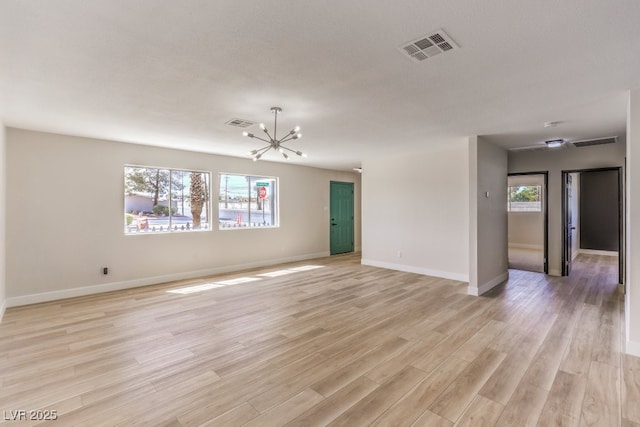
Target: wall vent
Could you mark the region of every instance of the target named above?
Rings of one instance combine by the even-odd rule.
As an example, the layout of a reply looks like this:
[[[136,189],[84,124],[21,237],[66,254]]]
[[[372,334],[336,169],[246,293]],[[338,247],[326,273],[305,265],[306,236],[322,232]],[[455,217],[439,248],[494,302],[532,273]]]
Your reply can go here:
[[[600,145],[616,143],[617,141],[617,137],[606,137],[608,138],[603,138],[587,140],[577,141],[571,143],[577,148],[592,146],[596,145]]]
[[[458,49],[459,47],[444,30],[440,29],[406,43],[397,48],[413,61],[419,63],[429,58],[449,51]]]
[[[249,127],[255,124],[256,123],[248,120],[239,119],[235,118],[225,122],[225,124],[236,127],[245,128]]]

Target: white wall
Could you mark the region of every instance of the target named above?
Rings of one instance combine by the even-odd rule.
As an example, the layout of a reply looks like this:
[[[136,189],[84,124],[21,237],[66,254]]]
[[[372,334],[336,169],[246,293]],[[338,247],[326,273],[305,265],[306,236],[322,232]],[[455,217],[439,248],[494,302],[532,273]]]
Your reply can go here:
[[[479,137],[471,137],[468,142],[469,146],[469,242],[470,276],[468,293],[474,295],[480,295],[506,280],[508,276],[507,217],[507,151],[492,144]]]
[[[540,212],[508,212],[508,246],[518,248],[544,250],[544,175],[520,175],[508,177],[508,186],[542,186],[542,191],[541,195],[542,203]]]
[[[467,138],[449,141],[437,147],[418,152],[363,162],[362,185],[362,264],[377,266],[464,281],[469,281],[469,244],[468,240],[469,220],[469,179]]]
[[[631,220],[633,218],[638,219],[640,212],[640,89],[630,91],[627,125],[627,142],[626,153],[627,157],[626,180],[627,207],[626,214],[626,294],[625,298],[626,334],[626,352],[640,357],[640,226]]]
[[[329,255],[329,184],[330,180],[355,182],[355,246],[360,247],[359,199],[360,175],[356,174],[263,161],[254,163],[248,159],[221,156],[7,128],[7,301],[10,306],[154,283],[286,261]],[[280,228],[224,231],[218,230],[214,220],[214,230],[207,232],[125,236],[123,232],[123,167],[130,164],[211,171],[214,190],[218,184],[218,172],[275,176],[280,178]],[[100,272],[103,266],[110,267],[110,274],[105,276]],[[214,204],[214,218],[218,215]]]
[[[0,322],[2,319],[6,305],[6,265],[5,261],[6,247],[6,174],[6,151],[5,128],[2,122],[0,122]]]
[[[562,246],[561,191],[562,170],[571,170],[608,167],[620,167],[624,165],[625,151],[625,140],[624,135],[620,135],[617,143],[613,144],[595,146],[580,148],[570,147],[553,150],[519,151],[509,151],[508,156],[508,163],[509,173],[540,171],[549,171],[548,186],[549,200],[549,275],[561,275]]]

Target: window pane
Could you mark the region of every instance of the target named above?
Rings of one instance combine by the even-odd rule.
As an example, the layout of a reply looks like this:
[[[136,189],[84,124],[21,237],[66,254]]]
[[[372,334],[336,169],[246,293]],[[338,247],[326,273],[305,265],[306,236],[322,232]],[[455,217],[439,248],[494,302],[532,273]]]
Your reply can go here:
[[[508,187],[508,212],[541,212],[542,208],[541,196],[542,190],[542,186],[528,186],[525,185],[521,186],[512,186]]]
[[[197,171],[185,171],[142,167],[126,166],[124,170],[125,174],[125,195],[125,234],[133,234],[153,232],[171,232],[209,229],[209,173]]]
[[[277,179],[270,177],[251,176],[228,174],[220,174],[219,205],[219,229],[228,229],[270,227],[278,227],[277,204]]]

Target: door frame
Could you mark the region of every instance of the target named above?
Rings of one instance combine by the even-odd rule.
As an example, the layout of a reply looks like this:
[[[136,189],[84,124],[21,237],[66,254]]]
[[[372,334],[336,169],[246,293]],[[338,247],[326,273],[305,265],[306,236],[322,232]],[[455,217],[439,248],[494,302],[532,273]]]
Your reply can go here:
[[[545,274],[548,274],[549,270],[548,253],[548,228],[549,223],[548,218],[548,209],[549,211],[548,202],[548,179],[549,171],[534,171],[532,172],[508,173],[507,176],[509,176],[543,175],[544,179],[544,190],[543,194],[544,212],[544,225],[543,238],[544,264],[543,266]],[[508,186],[508,180],[507,182],[507,188]]]
[[[330,255],[334,255],[353,252],[355,251],[355,182],[330,180],[329,191],[329,243]],[[332,239],[332,229],[333,219],[331,218],[332,212],[333,191],[334,185],[347,185],[351,187],[351,201],[352,213],[350,221],[351,221],[351,246],[350,251],[344,252],[334,252],[334,247]]]
[[[568,276],[567,267],[567,250],[568,242],[566,234],[567,222],[566,213],[567,215],[566,185],[566,176],[571,173],[610,171],[617,171],[618,175],[618,233],[619,237],[618,248],[618,267],[619,271],[618,278],[618,284],[624,284],[624,248],[626,242],[624,232],[624,200],[623,173],[621,166],[611,166],[613,167],[594,168],[580,169],[562,170],[561,177],[562,217],[562,276]]]

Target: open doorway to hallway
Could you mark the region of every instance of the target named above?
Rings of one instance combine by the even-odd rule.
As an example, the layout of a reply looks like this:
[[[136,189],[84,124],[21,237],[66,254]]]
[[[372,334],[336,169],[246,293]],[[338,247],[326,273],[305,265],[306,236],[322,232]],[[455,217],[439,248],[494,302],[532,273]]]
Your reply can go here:
[[[547,190],[548,172],[534,172],[522,174],[508,174],[508,260],[510,269],[514,269],[548,273],[548,246],[547,242],[548,226],[548,204]]]
[[[623,251],[624,245],[623,212],[622,170],[619,166],[612,168],[588,169],[562,171],[562,209],[563,229],[562,276],[568,276],[571,272],[572,261],[580,254],[616,257],[618,266],[618,283],[623,283]]]

